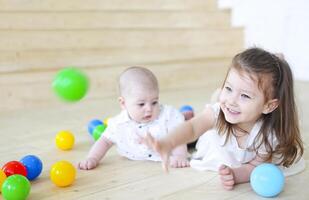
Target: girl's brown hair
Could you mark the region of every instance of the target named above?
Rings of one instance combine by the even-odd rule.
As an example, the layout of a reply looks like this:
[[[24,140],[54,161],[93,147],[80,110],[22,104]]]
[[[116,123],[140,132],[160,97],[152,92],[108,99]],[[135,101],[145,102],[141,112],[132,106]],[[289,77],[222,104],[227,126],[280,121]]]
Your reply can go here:
[[[257,150],[261,145],[265,145],[268,156],[267,160],[272,158],[275,154],[280,157],[280,164],[286,167],[290,166],[298,158],[300,158],[304,151],[303,145],[300,134],[297,110],[294,98],[293,77],[289,64],[284,60],[260,48],[250,48],[236,55],[233,59],[230,69],[235,69],[241,73],[243,72],[247,73],[253,77],[257,77],[258,87],[264,92],[265,102],[272,99],[278,99],[279,106],[272,112],[267,114],[262,114],[261,120],[263,120],[263,124],[257,136],[254,141],[252,149],[258,154]],[[236,125],[231,124],[226,121],[222,110],[220,111],[217,123],[220,134],[227,134],[227,139],[233,134],[233,130],[237,129]],[[273,150],[272,145],[272,135],[268,134],[273,134],[277,138],[278,144]]]

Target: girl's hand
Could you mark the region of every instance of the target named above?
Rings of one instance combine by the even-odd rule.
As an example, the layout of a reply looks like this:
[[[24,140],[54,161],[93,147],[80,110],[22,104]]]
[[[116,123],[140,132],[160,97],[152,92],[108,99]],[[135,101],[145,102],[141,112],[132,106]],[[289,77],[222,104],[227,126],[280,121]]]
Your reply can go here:
[[[162,160],[162,164],[164,171],[168,172],[169,160],[169,158],[172,148],[170,144],[163,141],[159,141],[152,137],[150,133],[147,133],[146,137],[142,139],[142,143],[146,144],[149,147],[156,151],[160,154]]]
[[[90,158],[92,157],[88,158],[85,160],[78,163],[78,168],[82,170],[89,170],[94,168],[98,165],[98,161],[94,158]]]
[[[221,180],[222,183],[224,188],[228,190],[232,190],[233,189],[235,184],[235,180],[233,172],[231,168],[225,165],[221,165],[219,169],[219,173]]]
[[[190,163],[186,157],[182,156],[171,156],[170,159],[170,166],[173,168],[180,168],[189,167],[190,165]]]

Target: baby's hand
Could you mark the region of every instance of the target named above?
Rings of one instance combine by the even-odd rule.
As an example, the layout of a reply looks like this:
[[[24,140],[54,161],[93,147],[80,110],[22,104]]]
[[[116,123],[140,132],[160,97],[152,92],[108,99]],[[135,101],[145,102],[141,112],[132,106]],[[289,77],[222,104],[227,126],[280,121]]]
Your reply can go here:
[[[189,162],[187,158],[182,156],[171,156],[170,159],[170,166],[174,168],[181,168],[188,167],[190,166]]]
[[[219,173],[221,180],[222,183],[224,188],[228,190],[232,190],[233,189],[235,184],[235,180],[233,172],[231,168],[225,165],[221,165],[219,169]]]
[[[87,158],[87,159],[78,163],[78,168],[82,170],[89,170],[94,168],[98,165],[99,161],[98,163],[97,159],[93,158]]]

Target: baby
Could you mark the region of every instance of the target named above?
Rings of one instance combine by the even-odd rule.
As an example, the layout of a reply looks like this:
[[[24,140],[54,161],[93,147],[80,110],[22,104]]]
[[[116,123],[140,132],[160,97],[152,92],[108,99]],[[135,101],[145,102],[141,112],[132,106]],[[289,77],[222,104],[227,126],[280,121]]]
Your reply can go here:
[[[96,143],[92,147],[86,159],[78,164],[78,169],[87,170],[95,168],[111,147],[115,144],[119,154],[132,160],[142,160],[161,161],[160,155],[143,143],[142,139],[149,133],[155,138],[158,139],[165,137],[170,131],[172,129],[184,121],[184,117],[178,110],[166,105],[159,104],[159,89],[158,82],[154,74],[148,69],[141,67],[130,67],[121,74],[119,80],[119,90],[120,92],[119,103],[122,110],[120,114],[110,119],[108,126],[104,133]],[[187,159],[187,149],[186,145],[181,145],[173,149],[170,159],[170,166],[175,168],[182,167],[189,167],[189,162]]]

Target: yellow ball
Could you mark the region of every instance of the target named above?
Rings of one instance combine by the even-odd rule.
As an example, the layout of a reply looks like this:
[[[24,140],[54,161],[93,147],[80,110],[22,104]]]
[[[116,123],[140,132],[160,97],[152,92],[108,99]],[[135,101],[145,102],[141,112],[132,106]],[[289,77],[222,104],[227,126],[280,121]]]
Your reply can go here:
[[[7,177],[5,173],[4,174],[3,170],[0,169],[0,192],[1,194],[2,186],[2,185]]]
[[[74,182],[76,175],[76,170],[75,168],[70,162],[66,161],[57,161],[52,167],[50,173],[50,178],[52,182],[56,185],[60,187],[65,187],[70,185]]]
[[[69,150],[73,148],[75,139],[74,140],[74,135],[69,131],[60,131],[56,136],[56,146],[60,149],[65,150]]]
[[[108,125],[109,118],[105,118],[103,122],[104,122],[104,124]]]

